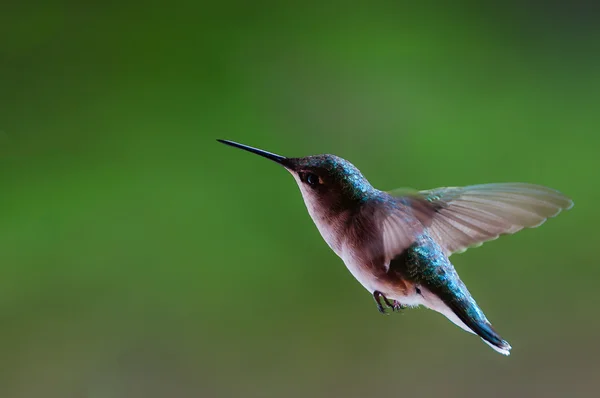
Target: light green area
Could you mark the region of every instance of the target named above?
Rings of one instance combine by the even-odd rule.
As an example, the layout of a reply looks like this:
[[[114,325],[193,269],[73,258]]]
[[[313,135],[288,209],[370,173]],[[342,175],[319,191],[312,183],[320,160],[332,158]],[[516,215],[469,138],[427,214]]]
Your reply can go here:
[[[45,3],[4,6],[0,10],[0,397],[387,397],[391,396],[500,397],[587,397],[597,395],[600,348],[598,238],[600,178],[600,32],[591,14],[574,6],[520,6],[497,8],[416,8],[415,3],[353,6],[341,1],[329,6],[275,2],[169,3],[134,5]],[[541,226],[451,257],[461,276],[498,331],[513,345],[512,356],[504,358],[436,313],[420,309],[382,318],[370,297],[323,242],[309,218],[291,176],[271,162],[216,143],[215,138],[231,139],[291,157],[330,152],[350,160],[381,190],[410,185],[417,188],[509,181],[535,182],[558,189],[573,197],[576,207]]]

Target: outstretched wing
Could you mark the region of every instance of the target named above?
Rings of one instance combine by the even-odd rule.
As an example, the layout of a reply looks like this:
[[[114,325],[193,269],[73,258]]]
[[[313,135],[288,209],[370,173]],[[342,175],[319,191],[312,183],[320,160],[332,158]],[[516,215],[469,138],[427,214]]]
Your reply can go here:
[[[556,216],[561,210],[572,208],[573,201],[558,191],[543,186],[521,183],[497,183],[457,187],[448,187],[416,192],[396,191],[391,193],[399,199],[412,198],[410,203],[419,203],[414,212],[421,214],[419,218],[432,236],[441,246],[448,256],[456,252],[462,252],[468,248],[480,245],[484,242],[495,239],[504,234],[512,234],[524,228],[538,227],[547,219]]]

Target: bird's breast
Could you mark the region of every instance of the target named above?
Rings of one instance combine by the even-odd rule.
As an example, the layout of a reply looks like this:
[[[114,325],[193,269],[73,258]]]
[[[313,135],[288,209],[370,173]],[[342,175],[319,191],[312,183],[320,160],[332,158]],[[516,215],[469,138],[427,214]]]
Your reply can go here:
[[[328,245],[339,257],[343,258],[343,238],[339,223],[336,223],[335,220],[328,219],[324,217],[318,215],[314,216],[310,214],[322,237]]]
[[[387,267],[382,256],[374,255],[373,250],[378,245],[372,245],[378,238],[378,228],[370,219],[363,217],[358,212],[351,209],[343,211],[334,211],[305,196],[305,204],[309,214],[324,240],[328,245],[342,260],[355,279],[371,293],[377,290],[396,296],[405,295],[410,289],[407,282],[387,273]]]

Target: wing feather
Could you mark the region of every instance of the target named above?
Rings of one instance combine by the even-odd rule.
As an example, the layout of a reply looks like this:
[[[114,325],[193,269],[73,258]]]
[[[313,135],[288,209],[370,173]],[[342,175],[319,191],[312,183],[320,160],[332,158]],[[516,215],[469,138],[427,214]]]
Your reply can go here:
[[[447,255],[474,247],[505,234],[512,234],[524,228],[532,228],[540,225],[548,219],[573,206],[572,200],[558,191],[543,186],[523,183],[498,183],[474,185],[461,187],[448,187],[422,191],[403,189],[397,190],[389,193],[400,203],[400,211],[392,212],[384,221],[384,245],[388,255],[406,248],[408,244],[413,242],[416,235],[426,229],[442,247]],[[422,229],[415,225],[416,219],[423,225]]]
[[[373,219],[377,220],[381,220],[380,228],[381,234],[372,240],[373,255],[378,256],[383,255],[386,264],[413,244],[418,236],[424,233],[426,226],[431,224],[432,217],[435,213],[432,207],[420,197],[411,194],[402,197],[398,197],[396,201],[391,201],[384,204],[379,204],[374,206],[375,212]],[[378,244],[382,241],[382,245]]]
[[[481,245],[483,242],[495,239],[504,234],[512,234],[524,228],[531,228],[539,226],[547,219],[558,215],[562,210],[571,208],[573,204],[570,198],[555,190],[537,185],[521,183],[497,183],[457,187],[441,188],[420,192],[424,200],[428,202],[435,212],[428,230],[443,248],[447,255],[465,250],[470,247]]]

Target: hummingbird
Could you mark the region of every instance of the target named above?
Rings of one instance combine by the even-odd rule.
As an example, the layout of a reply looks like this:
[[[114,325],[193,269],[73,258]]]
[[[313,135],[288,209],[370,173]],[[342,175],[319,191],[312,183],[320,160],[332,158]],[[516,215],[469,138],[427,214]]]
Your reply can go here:
[[[422,305],[443,315],[459,327],[480,337],[483,341],[500,354],[509,355],[512,346],[496,332],[460,278],[449,258],[454,253],[459,253],[505,234],[512,234],[525,228],[537,227],[548,219],[573,206],[572,199],[553,189],[528,183],[497,183],[473,185],[461,187],[445,187],[428,190],[404,189],[385,191],[374,188],[355,166],[345,159],[329,154],[290,158],[231,141],[218,139],[221,143],[253,153],[276,162],[290,172],[298,185],[308,212],[326,243],[342,260],[350,272],[372,296],[379,312],[384,314]]]

